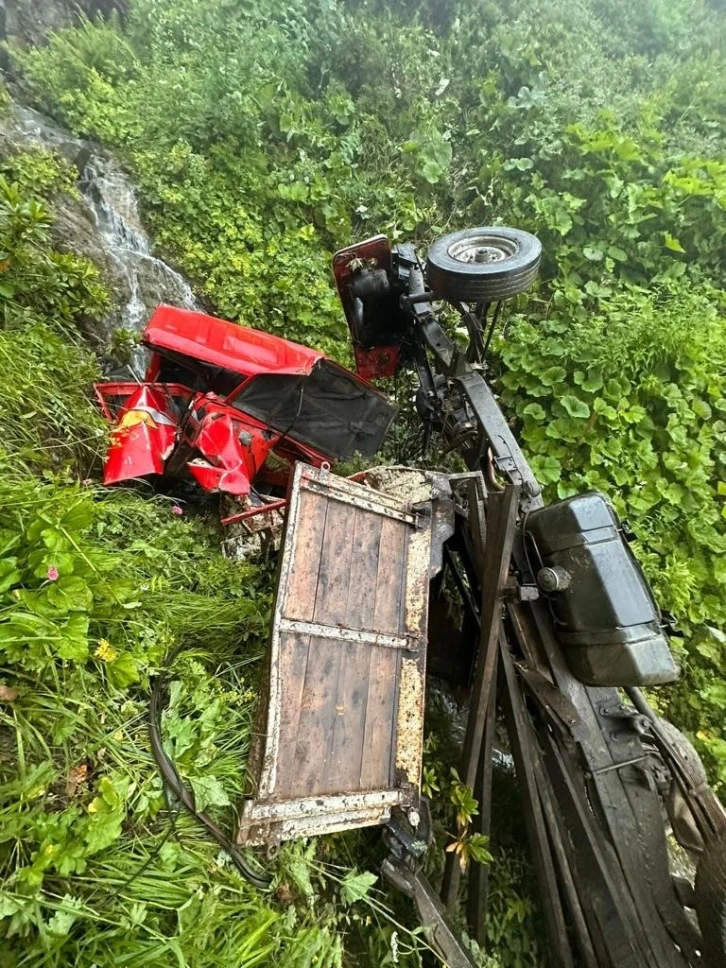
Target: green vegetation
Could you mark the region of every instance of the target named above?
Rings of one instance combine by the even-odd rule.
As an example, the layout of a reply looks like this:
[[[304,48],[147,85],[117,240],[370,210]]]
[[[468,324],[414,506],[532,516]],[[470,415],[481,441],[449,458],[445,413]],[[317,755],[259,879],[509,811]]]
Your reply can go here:
[[[329,284],[329,256],[336,247],[378,231],[422,242],[449,229],[501,221],[536,232],[546,253],[540,287],[508,312],[495,367],[499,390],[551,495],[597,486],[611,495],[639,535],[638,551],[663,603],[684,627],[682,684],[659,695],[660,706],[692,733],[722,791],[726,780],[726,688],[719,679],[726,661],[726,337],[724,328],[726,225],[726,30],[723,5],[714,1],[524,0],[516,8],[488,0],[253,0],[133,0],[127,22],[62,31],[43,49],[15,53],[26,97],[70,128],[113,147],[135,175],[155,240],[223,315],[314,344],[344,360],[349,356],[343,317]],[[363,835],[284,852],[274,895],[255,895],[181,816],[169,837],[169,812],[150,762],[144,720],[148,681],[168,648],[187,644],[165,727],[185,776],[224,818],[242,783],[255,666],[270,600],[267,575],[222,560],[212,514],[174,514],[171,500],[82,483],[96,476],[104,431],[88,391],[97,365],[78,335],[85,319],[101,313],[106,296],[91,265],[53,250],[49,234],[53,194],[73,190],[71,174],[46,154],[8,158],[0,164],[0,356],[3,494],[0,650],[18,700],[2,704],[1,864],[7,877],[0,895],[5,961],[20,965],[337,965],[362,964],[418,964],[414,938],[384,916],[369,878],[337,867],[363,867],[372,849]],[[499,881],[491,927],[497,966],[524,968],[538,964],[527,901],[512,893],[518,860],[494,859]],[[431,758],[426,781],[471,811],[443,756]]]

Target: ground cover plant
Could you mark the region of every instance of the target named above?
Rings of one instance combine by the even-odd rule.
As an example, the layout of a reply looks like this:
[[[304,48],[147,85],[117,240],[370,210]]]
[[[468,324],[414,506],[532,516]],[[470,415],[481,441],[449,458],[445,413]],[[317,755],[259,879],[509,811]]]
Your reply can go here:
[[[539,234],[546,252],[539,288],[507,311],[493,366],[498,390],[551,496],[595,486],[611,496],[638,536],[637,549],[662,604],[676,615],[686,636],[676,644],[685,675],[657,701],[693,737],[720,791],[726,783],[726,687],[721,681],[726,655],[726,380],[725,369],[726,131],[725,10],[716,0],[647,0],[636,7],[618,0],[523,0],[514,8],[484,0],[363,0],[133,0],[126,20],[60,31],[46,47],[13,55],[22,95],[63,124],[114,149],[136,178],[155,242],[220,314],[318,346],[347,362],[346,327],[328,278],[332,250],[376,231],[422,243],[449,229],[501,221]],[[0,949],[13,964],[343,964],[373,964],[418,963],[398,908],[388,919],[364,866],[374,849],[362,835],[286,852],[273,896],[256,896],[180,816],[170,835],[169,808],[151,766],[143,719],[148,682],[169,647],[187,645],[166,725],[170,742],[198,796],[224,814],[239,791],[253,706],[254,657],[262,651],[270,585],[265,571],[233,568],[220,557],[213,519],[164,498],[96,488],[104,431],[87,391],[98,366],[77,333],[85,317],[100,313],[107,295],[92,265],[53,250],[48,233],[54,193],[73,190],[73,175],[46,155],[9,158],[1,166],[0,369],[5,436],[1,644],[10,697],[2,707],[4,775]],[[538,964],[531,909],[516,884],[516,853],[492,863],[500,878],[491,930],[494,964],[519,968]],[[428,744],[427,781],[438,796],[463,797],[435,735]]]

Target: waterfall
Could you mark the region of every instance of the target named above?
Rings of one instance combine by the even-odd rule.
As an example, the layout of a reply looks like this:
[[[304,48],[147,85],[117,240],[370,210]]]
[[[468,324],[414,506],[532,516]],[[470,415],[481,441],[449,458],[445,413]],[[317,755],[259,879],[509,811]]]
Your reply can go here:
[[[198,309],[199,305],[187,280],[165,262],[153,255],[150,242],[140,219],[135,191],[127,176],[113,160],[92,155],[84,166],[80,183],[83,196],[93,211],[97,227],[107,253],[117,264],[127,280],[129,292],[123,311],[123,326],[136,332],[146,324],[151,293],[146,290],[152,289],[155,304],[162,302],[188,309]]]
[[[105,323],[102,337],[109,341],[114,330],[121,327],[137,332],[143,328],[155,306],[162,302],[183,308],[196,309],[201,308],[187,280],[173,268],[153,254],[151,243],[139,216],[137,196],[132,182],[115,160],[90,143],[72,135],[39,113],[25,106],[16,104],[14,108],[16,129],[27,139],[62,154],[80,170],[79,186],[84,205],[95,228],[92,245],[80,246],[81,253],[104,265],[117,306],[109,320]],[[90,251],[94,247],[103,251]]]

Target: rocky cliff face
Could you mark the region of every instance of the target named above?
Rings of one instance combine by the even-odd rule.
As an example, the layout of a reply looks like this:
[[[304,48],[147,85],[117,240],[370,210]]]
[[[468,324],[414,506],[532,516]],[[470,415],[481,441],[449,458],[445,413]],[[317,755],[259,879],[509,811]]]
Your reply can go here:
[[[97,16],[108,17],[114,10],[123,15],[127,6],[127,0],[0,0],[0,31],[2,27],[2,12],[4,8],[5,30],[3,36],[20,43],[30,45],[42,43],[49,31],[72,25],[82,16],[93,18]]]
[[[199,308],[189,283],[168,264],[156,257],[141,220],[134,185],[116,160],[99,146],[76,137],[37,112],[20,104],[13,104],[12,110],[0,117],[0,157],[13,153],[41,148],[53,151],[64,157],[77,169],[80,198],[64,196],[57,199],[54,208],[54,233],[56,246],[62,251],[72,251],[88,258],[99,266],[113,299],[112,309],[89,335],[94,345],[106,359],[113,363],[112,346],[114,333],[121,329],[137,332],[142,329],[155,307],[162,302],[187,308]],[[49,31],[72,24],[81,15],[107,15],[114,10],[124,11],[125,0],[5,0],[7,36],[15,41],[30,44],[42,43]],[[139,353],[137,363],[143,362]]]
[[[116,330],[123,329],[138,332],[145,324],[154,308],[161,302],[192,309],[199,307],[187,281],[167,263],[155,256],[139,215],[137,198],[131,181],[112,156],[95,145],[75,137],[38,113],[22,105],[14,105],[12,112],[0,120],[0,155],[38,148],[54,151],[65,157],[78,170],[80,198],[66,196],[56,199],[54,232],[56,244],[61,251],[72,251],[87,257],[98,265],[113,297],[113,306],[107,317],[99,322],[93,341],[102,350],[108,347]]]

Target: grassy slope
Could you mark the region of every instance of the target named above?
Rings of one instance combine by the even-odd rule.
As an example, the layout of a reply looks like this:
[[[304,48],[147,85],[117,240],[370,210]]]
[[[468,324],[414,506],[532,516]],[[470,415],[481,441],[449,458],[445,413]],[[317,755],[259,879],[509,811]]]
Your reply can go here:
[[[722,490],[724,426],[723,252],[725,224],[723,15],[714,4],[652,0],[635,10],[620,0],[526,1],[514,15],[489,0],[385,3],[137,0],[126,31],[91,27],[59,35],[49,49],[21,57],[30,97],[62,121],[117,148],[135,171],[156,238],[227,316],[293,336],[347,358],[342,318],[328,284],[327,252],[373,230],[424,239],[451,226],[503,219],[538,231],[546,245],[545,281],[527,308],[538,329],[514,317],[501,350],[510,372],[500,388],[552,493],[597,485],[615,496],[641,533],[641,551],[661,594],[687,626],[685,683],[670,704],[694,731],[716,774],[726,779],[725,694],[712,672],[722,668],[724,611]],[[189,829],[169,840],[165,805],[149,764],[142,714],[147,678],[166,648],[183,640],[206,651],[227,670],[223,691],[192,655],[182,668],[184,687],[166,726],[187,776],[219,779],[200,791],[222,810],[238,789],[251,704],[249,667],[237,664],[258,649],[256,638],[238,648],[245,629],[261,630],[268,597],[263,579],[235,572],[219,558],[211,523],[172,514],[167,501],[105,495],[83,485],[99,448],[98,421],[84,393],[94,365],[83,349],[54,342],[58,315],[49,304],[8,319],[5,365],[20,338],[28,348],[27,390],[42,402],[11,451],[31,461],[11,487],[4,527],[10,543],[2,644],[21,695],[4,713],[10,756],[6,761],[3,921],[11,964],[250,964],[336,964],[345,934],[350,959],[377,965],[390,955],[393,926],[364,926],[371,909],[349,909],[334,863],[350,866],[366,856],[365,841],[343,837],[316,857],[295,847],[284,857],[278,900],[254,896]],[[492,928],[503,965],[534,965],[531,934],[516,927],[528,911],[503,871]],[[445,754],[433,738],[428,758],[434,781],[446,791]],[[70,414],[66,403],[69,384],[78,390]],[[124,882],[149,857],[144,876]],[[27,639],[39,619],[51,625]],[[58,559],[59,583],[46,579]],[[35,391],[40,371],[49,383]]]

